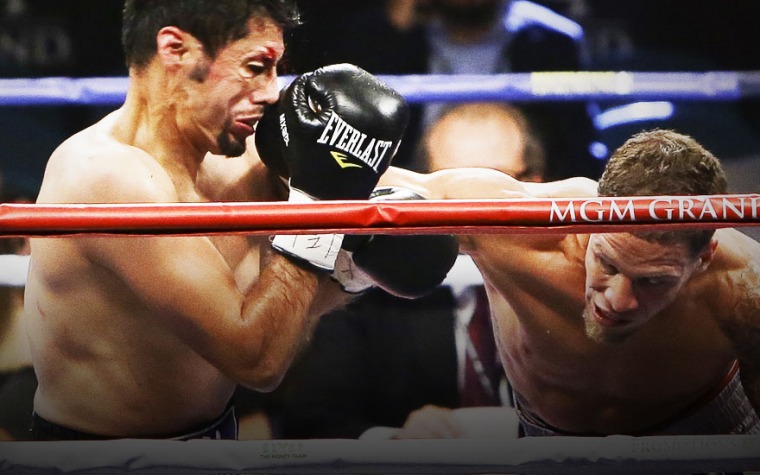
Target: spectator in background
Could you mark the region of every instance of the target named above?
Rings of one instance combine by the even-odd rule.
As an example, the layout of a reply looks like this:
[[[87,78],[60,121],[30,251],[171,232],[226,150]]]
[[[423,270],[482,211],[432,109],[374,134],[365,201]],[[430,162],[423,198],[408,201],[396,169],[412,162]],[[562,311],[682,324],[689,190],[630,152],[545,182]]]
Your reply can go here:
[[[384,4],[347,8],[342,15],[331,9],[329,15],[323,15],[317,7],[307,13],[304,28],[299,32],[312,41],[295,43],[291,51],[292,64],[309,69],[322,64],[345,61],[356,64],[375,74],[480,74],[545,71],[577,71],[585,68],[582,48],[583,30],[579,25],[547,8],[526,0],[387,0]],[[577,101],[561,102],[540,102],[518,104],[546,149],[548,165],[546,178],[550,180],[576,176],[599,177],[604,163],[592,157],[590,148],[597,137],[586,104]],[[416,104],[404,141],[393,164],[419,171],[424,165],[415,161],[415,151],[421,133],[440,111],[442,104]]]
[[[75,78],[114,76],[126,76],[127,71],[120,45],[121,10],[123,2],[118,0],[67,0],[63,2],[36,0],[0,1],[0,78],[44,78],[48,77]],[[115,109],[116,105],[70,104],[40,104],[32,106],[4,105],[0,107],[0,142],[3,146],[3,152],[0,156],[0,168],[14,187],[28,194],[36,194],[39,188],[47,160],[53,151],[66,137],[98,120]],[[30,93],[39,89],[31,88]]]
[[[347,308],[321,320],[309,349],[291,369],[280,392],[280,414],[275,416],[280,431],[274,436],[284,438],[389,438],[517,437],[517,420],[510,406],[509,393],[503,371],[498,363],[485,296],[478,271],[463,258],[451,272],[445,284],[427,296],[416,300],[404,300],[379,291],[370,291]],[[467,103],[450,107],[426,132],[417,151],[429,170],[456,167],[489,167],[537,181],[541,179],[545,166],[543,149],[520,112],[510,105],[498,103]],[[486,310],[483,333],[487,338],[480,347],[466,326],[484,305]],[[468,368],[473,350],[481,368],[472,380]],[[467,390],[474,381],[475,394]]]
[[[428,172],[443,169],[476,166],[497,169],[522,181],[538,182],[543,180],[546,164],[546,160],[543,145],[530,127],[525,117],[513,106],[506,103],[487,103],[476,102],[457,105],[444,110],[436,122],[430,126],[420,142],[418,153],[420,162],[426,165]]]

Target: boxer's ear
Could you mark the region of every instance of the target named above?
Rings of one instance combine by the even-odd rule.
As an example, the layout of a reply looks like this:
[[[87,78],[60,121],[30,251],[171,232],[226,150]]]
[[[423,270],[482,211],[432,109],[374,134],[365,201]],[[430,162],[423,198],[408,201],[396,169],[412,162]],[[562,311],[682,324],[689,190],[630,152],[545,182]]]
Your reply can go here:
[[[701,252],[698,257],[700,262],[695,273],[698,274],[704,272],[708,268],[712,261],[716,250],[718,245],[718,241],[713,238],[705,247]]]
[[[200,43],[194,36],[175,26],[169,26],[160,29],[156,37],[157,53],[163,64],[168,66],[181,63],[187,60],[188,54],[192,54],[196,52],[202,52],[203,49]]]

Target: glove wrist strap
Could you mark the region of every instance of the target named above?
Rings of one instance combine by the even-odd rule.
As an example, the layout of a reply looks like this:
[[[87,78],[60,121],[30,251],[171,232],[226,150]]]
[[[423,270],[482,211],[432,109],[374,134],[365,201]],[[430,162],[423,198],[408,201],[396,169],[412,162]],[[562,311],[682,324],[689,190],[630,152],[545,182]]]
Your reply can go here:
[[[375,282],[373,278],[356,265],[353,260],[353,252],[342,249],[337,257],[334,270],[331,277],[339,283],[345,292],[355,294],[361,293],[375,286]]]
[[[321,270],[333,271],[335,267],[335,262],[343,240],[343,234],[297,234],[292,235],[275,235],[271,242],[274,249],[284,254],[304,261]],[[296,189],[290,189],[288,203],[306,203],[316,201],[306,194]]]

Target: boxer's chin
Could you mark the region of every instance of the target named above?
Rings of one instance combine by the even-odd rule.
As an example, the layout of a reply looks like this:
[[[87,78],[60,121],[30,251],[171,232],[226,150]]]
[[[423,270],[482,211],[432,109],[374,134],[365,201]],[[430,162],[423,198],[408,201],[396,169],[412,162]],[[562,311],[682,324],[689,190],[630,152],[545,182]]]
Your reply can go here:
[[[237,157],[243,154],[246,149],[246,142],[245,137],[241,137],[229,132],[221,132],[217,138],[217,146],[220,154],[229,157]],[[227,130],[226,126],[224,130]]]
[[[583,317],[585,328],[585,332],[588,338],[597,343],[613,346],[621,344],[627,340],[637,329],[628,326],[622,327],[606,327],[598,323],[594,315],[594,304],[587,304],[583,313]]]

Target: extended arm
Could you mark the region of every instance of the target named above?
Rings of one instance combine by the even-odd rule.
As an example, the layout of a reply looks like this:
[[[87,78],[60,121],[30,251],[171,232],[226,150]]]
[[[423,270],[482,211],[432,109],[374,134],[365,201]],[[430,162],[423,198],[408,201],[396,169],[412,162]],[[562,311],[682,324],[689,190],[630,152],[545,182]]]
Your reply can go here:
[[[521,182],[502,172],[485,168],[459,168],[442,170],[427,174],[421,174],[398,168],[391,167],[381,178],[380,184],[386,186],[400,186],[412,189],[428,199],[499,199],[532,198],[587,197],[596,196],[596,182],[587,178],[577,177],[559,181],[543,183]]]

